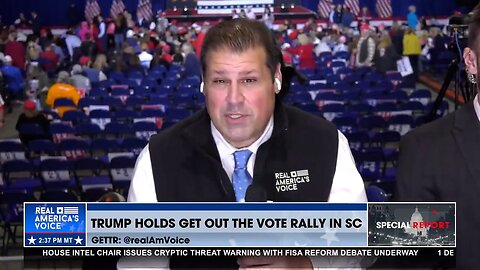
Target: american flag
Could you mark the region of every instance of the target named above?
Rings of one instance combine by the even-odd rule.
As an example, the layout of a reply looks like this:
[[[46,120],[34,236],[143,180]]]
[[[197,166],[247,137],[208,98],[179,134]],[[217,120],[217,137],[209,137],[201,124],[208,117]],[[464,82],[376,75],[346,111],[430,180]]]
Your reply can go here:
[[[87,0],[85,7],[84,14],[85,12],[85,17],[87,20],[88,21],[92,21],[93,19],[94,18],[100,14],[100,8],[98,3],[97,0]]]
[[[359,0],[345,0],[345,5],[350,8],[351,11],[354,15],[358,15],[360,11]]]
[[[125,6],[122,0],[113,0],[110,10],[110,16],[113,18],[115,18],[117,15],[125,10]]]
[[[318,7],[317,7],[319,15],[324,18],[329,18],[329,16],[332,10],[332,0],[319,0]]]
[[[152,17],[153,13],[152,12],[152,5],[150,0],[139,0],[137,7],[137,11],[138,19],[142,18],[145,20],[149,21]]]
[[[378,16],[384,18],[393,16],[392,15],[392,11],[391,0],[377,0],[376,7],[377,12]]]

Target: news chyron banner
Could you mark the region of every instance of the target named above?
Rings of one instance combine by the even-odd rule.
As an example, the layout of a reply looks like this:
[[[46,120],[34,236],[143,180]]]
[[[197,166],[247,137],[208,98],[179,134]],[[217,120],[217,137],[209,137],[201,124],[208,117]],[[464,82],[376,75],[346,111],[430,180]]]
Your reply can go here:
[[[290,247],[366,247],[368,242],[367,204],[275,203],[174,203],[158,203],[154,204],[132,203],[79,203],[75,204],[25,203],[25,218],[24,247],[88,247],[111,248],[139,247],[176,248],[182,247],[186,248],[259,247],[285,248]]]
[[[455,267],[456,227],[455,203],[367,203],[349,204],[327,203],[156,203],[152,204],[134,203],[24,203],[24,247],[25,261],[34,264],[46,259],[97,258],[141,256],[146,257],[177,256],[292,256],[348,257],[374,258],[377,262],[385,262],[384,267],[399,266],[399,261],[388,262],[392,258],[410,258],[400,261],[402,268],[415,267]]]

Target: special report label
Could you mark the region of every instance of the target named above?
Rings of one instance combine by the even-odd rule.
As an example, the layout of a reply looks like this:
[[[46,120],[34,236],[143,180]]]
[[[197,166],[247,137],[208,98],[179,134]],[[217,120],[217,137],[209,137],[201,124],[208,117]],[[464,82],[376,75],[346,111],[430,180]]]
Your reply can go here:
[[[137,203],[25,203],[24,219],[24,247],[142,248],[168,248],[173,249],[204,248],[297,248],[343,247],[348,248],[375,246],[455,246],[455,204],[428,204],[424,203],[408,204],[377,204],[355,203],[348,204],[326,203],[155,203],[151,204]],[[285,256],[298,256],[293,254]]]

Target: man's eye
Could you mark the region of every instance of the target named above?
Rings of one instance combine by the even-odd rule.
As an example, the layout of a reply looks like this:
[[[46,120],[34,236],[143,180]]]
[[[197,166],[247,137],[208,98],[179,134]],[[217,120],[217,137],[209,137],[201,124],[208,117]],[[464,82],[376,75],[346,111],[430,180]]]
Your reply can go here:
[[[219,80],[213,80],[213,83],[216,84],[224,84],[225,82],[225,80],[217,79]]]
[[[243,82],[245,83],[249,83],[247,84],[251,83],[254,83],[258,80],[251,78],[247,78],[249,79],[244,79]]]

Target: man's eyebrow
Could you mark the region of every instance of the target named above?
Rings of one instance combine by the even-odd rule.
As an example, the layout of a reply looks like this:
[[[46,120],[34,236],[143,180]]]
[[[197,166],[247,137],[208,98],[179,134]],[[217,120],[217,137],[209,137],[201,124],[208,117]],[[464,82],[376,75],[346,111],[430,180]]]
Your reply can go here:
[[[212,73],[216,75],[224,75],[225,73],[225,71],[221,70],[213,70]]]
[[[257,73],[259,73],[255,70],[249,70],[247,71],[243,71],[239,73],[242,75],[249,75]]]
[[[256,70],[249,70],[245,71],[241,71],[239,74],[244,76],[247,75],[256,74],[259,72]],[[214,70],[211,72],[215,75],[224,75],[227,73],[223,70]]]

